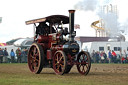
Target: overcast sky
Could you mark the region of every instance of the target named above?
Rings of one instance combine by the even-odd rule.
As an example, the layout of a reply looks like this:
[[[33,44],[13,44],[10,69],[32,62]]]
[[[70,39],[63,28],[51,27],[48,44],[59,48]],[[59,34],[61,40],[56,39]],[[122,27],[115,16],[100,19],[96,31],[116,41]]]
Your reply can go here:
[[[81,2],[88,1],[96,1],[94,0],[0,0],[0,17],[2,17],[2,23],[0,23],[0,43],[8,41],[12,39],[18,38],[21,37],[25,38],[26,37],[33,37],[33,25],[27,25],[26,26],[25,21],[33,19],[42,18],[51,15],[60,14],[69,16],[68,11],[70,9],[74,9],[74,6],[79,3]],[[75,17],[75,24],[80,24],[80,29],[78,29],[76,30],[77,34],[77,36],[95,36],[95,30],[90,26],[92,22],[98,20],[99,18],[96,12],[96,10],[90,11],[92,10],[83,11],[85,10],[76,10]],[[119,0],[96,0],[98,4],[99,5],[111,3],[118,6],[119,8],[119,22],[124,25],[126,23],[128,25],[126,22],[128,19],[128,13],[126,9],[128,8],[127,3],[128,5],[128,0],[122,0],[119,2],[118,2]]]

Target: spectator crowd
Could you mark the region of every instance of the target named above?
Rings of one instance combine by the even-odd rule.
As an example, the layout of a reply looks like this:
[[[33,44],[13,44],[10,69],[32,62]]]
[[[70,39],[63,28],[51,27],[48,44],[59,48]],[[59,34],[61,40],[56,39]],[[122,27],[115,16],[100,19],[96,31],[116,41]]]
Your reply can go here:
[[[94,63],[128,63],[128,58],[126,53],[124,49],[124,53],[123,55],[120,51],[120,54],[117,54],[112,50],[113,51],[109,50],[108,54],[103,51],[101,52],[93,50],[94,51],[90,54],[91,58],[91,62]]]
[[[10,53],[8,53],[7,48],[4,49],[0,48],[0,63],[27,63],[27,56],[28,50],[24,48],[24,49],[21,50],[20,48],[16,49],[16,52],[14,52],[14,51],[12,48]]]
[[[116,54],[113,50],[111,51],[110,49],[108,53],[106,53],[103,51],[99,52],[99,51],[92,50],[94,51],[91,53],[90,52],[91,62],[94,63],[128,63],[128,58],[126,53],[124,49],[124,54],[120,53],[121,54]],[[0,48],[0,63],[27,63],[27,59],[28,49],[23,48],[25,49],[23,49],[17,48],[15,52],[14,51],[12,48],[10,53],[8,53],[7,48],[4,49]]]

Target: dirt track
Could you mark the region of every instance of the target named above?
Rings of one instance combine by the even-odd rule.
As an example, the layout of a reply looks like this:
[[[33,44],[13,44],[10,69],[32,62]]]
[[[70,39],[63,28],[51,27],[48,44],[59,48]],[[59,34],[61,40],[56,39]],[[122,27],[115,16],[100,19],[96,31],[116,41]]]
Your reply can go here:
[[[21,84],[14,81],[16,80],[17,81],[23,82],[22,85],[44,85],[41,83],[48,82],[44,84],[46,85],[46,84],[48,85],[52,83],[54,83],[54,85],[61,85],[61,84],[65,85],[69,84],[67,85],[128,85],[128,64],[92,64],[92,66],[90,72],[87,76],[83,76],[80,74],[78,72],[75,66],[72,69],[69,74],[64,74],[63,76],[59,76],[54,73],[53,69],[49,68],[44,68],[40,75],[32,74],[29,70],[27,64],[0,64],[0,85],[10,85],[10,79],[12,79],[11,82],[13,81],[13,85]],[[9,83],[6,84],[2,81],[6,81],[7,79]],[[27,83],[24,84],[24,81],[30,82],[29,84]],[[50,81],[52,82],[49,82]],[[35,83],[36,81],[36,84]]]

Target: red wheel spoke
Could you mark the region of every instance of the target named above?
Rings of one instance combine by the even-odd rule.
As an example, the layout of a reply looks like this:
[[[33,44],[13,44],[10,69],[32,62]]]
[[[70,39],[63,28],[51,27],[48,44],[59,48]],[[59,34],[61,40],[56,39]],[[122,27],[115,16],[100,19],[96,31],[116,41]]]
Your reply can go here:
[[[83,65],[79,64],[79,68],[81,68],[81,66]]]
[[[31,51],[31,53],[34,57],[34,46]]]
[[[61,62],[63,58],[62,56],[59,60],[59,62]]]
[[[88,61],[88,57],[87,59],[84,61]]]
[[[36,52],[36,47],[34,47],[33,52],[33,56]]]
[[[35,53],[34,57],[35,55],[35,57],[39,56],[39,55],[38,51],[37,53]]]
[[[32,54],[28,55],[31,57],[29,58],[33,58]]]
[[[84,59],[81,59],[81,56],[79,60],[82,61]]]
[[[64,64],[64,61],[60,61],[59,64]]]
[[[58,65],[57,61],[55,61],[55,65]]]
[[[85,55],[83,53],[82,58],[83,56],[83,61],[85,59]]]
[[[60,64],[61,67],[64,68],[64,65]]]
[[[33,57],[34,50],[32,47],[30,55],[31,54]]]
[[[59,70],[60,66],[61,65],[57,65],[57,70]]]
[[[82,68],[83,66],[82,71],[83,72],[85,72],[84,66],[85,67],[83,64]]]
[[[36,57],[37,57],[36,54],[37,54],[36,51],[37,53],[36,48],[35,46],[33,49],[33,56]]]
[[[34,60],[38,62],[40,60],[36,59]]]
[[[58,60],[58,53],[57,56],[56,55],[57,58],[57,62]]]
[[[88,70],[88,65],[87,67],[88,64],[85,65]]]

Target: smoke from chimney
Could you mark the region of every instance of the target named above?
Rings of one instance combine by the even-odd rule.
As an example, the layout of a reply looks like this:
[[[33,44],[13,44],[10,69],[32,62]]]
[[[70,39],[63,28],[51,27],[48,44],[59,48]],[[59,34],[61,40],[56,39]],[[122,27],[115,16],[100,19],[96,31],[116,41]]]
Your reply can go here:
[[[92,11],[97,12],[97,16],[98,15],[100,19],[102,19],[105,24],[104,25],[105,30],[108,34],[111,38],[112,37],[116,36],[117,33],[119,33],[120,27],[119,29],[120,25],[119,27],[120,23],[118,22],[117,7],[118,6],[114,6],[111,4],[102,6],[104,5],[102,4],[107,4],[111,2],[107,0],[101,0],[103,1],[99,0],[84,0],[79,2],[73,7],[77,10]],[[101,5],[102,7],[106,6],[106,10],[107,12],[106,14],[104,7],[101,11],[101,7],[100,9]]]
[[[87,11],[95,11],[98,4],[98,0],[82,0],[84,1],[79,1],[74,7],[75,9]]]

